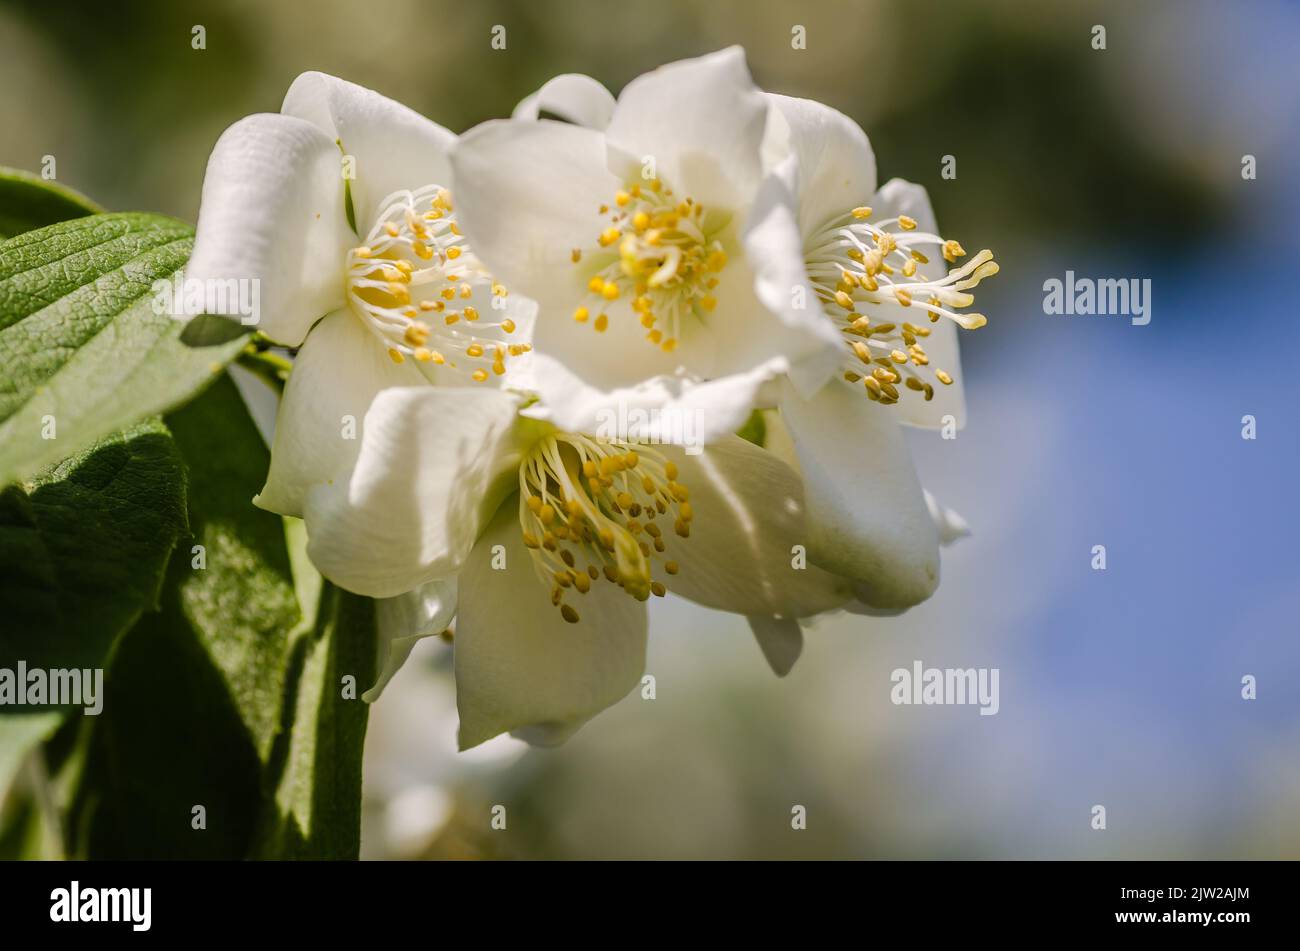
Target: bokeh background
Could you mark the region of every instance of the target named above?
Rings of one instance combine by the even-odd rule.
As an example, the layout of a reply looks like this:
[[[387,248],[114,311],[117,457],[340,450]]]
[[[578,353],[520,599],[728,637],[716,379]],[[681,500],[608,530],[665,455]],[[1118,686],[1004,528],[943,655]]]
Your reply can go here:
[[[978,290],[988,327],[962,338],[970,423],[955,441],[915,432],[913,447],[925,484],[969,520],[975,534],[944,553],[944,582],[932,600],[897,619],[825,617],[808,632],[804,657],[784,681],[771,675],[742,620],[668,599],[654,607],[648,669],[657,679],[657,700],[630,696],[555,751],[535,751],[506,738],[457,755],[449,645],[429,639],[371,713],[363,856],[573,858],[1300,857],[1300,575],[1295,367],[1300,354],[1294,287],[1299,245],[1300,5],[1288,2],[1037,3],[1033,2],[577,2],[169,2],[0,4],[0,164],[40,171],[42,155],[56,155],[59,179],[112,209],[161,211],[194,220],[207,153],[224,127],[249,112],[274,111],[297,73],[319,68],[386,93],[458,132],[509,110],[556,72],[589,72],[615,90],[646,68],[739,42],[759,85],[822,100],[856,118],[871,136],[881,173],[926,184],[945,233],[997,253],[1003,272]],[[896,707],[889,702],[890,671],[918,659],[928,666],[1000,668],[1001,713],[982,718],[974,707]],[[1151,278],[1153,321],[1044,315],[1042,283],[1071,269],[1080,276]],[[488,828],[493,804],[507,806],[507,830]],[[507,50],[490,49],[492,25],[507,26]],[[1107,546],[1108,570],[1091,570],[1094,544]],[[807,807],[807,830],[791,830],[791,806]],[[1241,699],[1241,677],[1258,678],[1258,700]],[[957,179],[940,178],[942,155],[957,157]],[[1107,830],[1090,828],[1093,805],[1107,807]],[[1257,417],[1258,439],[1241,439],[1243,415]],[[192,25],[206,26],[207,49],[191,49]],[[807,50],[790,48],[794,25],[807,28]],[[1093,25],[1106,26],[1107,49],[1091,47]],[[1258,179],[1242,179],[1245,154],[1256,156]]]

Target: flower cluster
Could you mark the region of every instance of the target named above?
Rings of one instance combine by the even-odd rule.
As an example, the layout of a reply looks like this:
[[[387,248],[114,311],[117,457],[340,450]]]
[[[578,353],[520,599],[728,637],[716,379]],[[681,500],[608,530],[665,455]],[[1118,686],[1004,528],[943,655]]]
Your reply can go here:
[[[489,121],[459,138],[399,104],[318,72],[298,77],[278,114],[246,117],[221,136],[208,166],[190,277],[260,280],[264,335],[298,352],[281,404],[261,507],[306,520],[311,560],[335,584],[378,600],[380,679],[365,696],[374,699],[420,637],[452,629],[462,749],[508,731],[539,744],[558,743],[637,684],[644,669],[648,600],[671,593],[746,617],[773,669],[785,674],[802,648],[800,620],[831,610],[891,615],[927,599],[939,582],[939,545],[965,533],[964,523],[920,488],[901,426],[962,425],[957,330],[981,327],[970,290],[998,269],[988,250],[969,256],[957,240],[940,235],[924,189],[897,179],[877,189],[874,156],[861,128],[828,106],[759,91],[735,48],[660,68],[629,83],[617,100],[588,76],[562,75],[522,102],[509,120]]]

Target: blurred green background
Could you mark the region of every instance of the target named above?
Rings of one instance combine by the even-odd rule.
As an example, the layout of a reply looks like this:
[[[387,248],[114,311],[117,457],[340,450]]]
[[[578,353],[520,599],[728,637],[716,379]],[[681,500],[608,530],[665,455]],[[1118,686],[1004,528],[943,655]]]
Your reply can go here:
[[[558,72],[588,72],[614,90],[655,65],[737,43],[745,46],[756,82],[771,90],[819,99],[853,116],[870,132],[883,176],[903,175],[933,188],[939,184],[939,155],[960,155],[959,177],[981,187],[950,187],[942,194],[943,217],[1047,237],[1063,230],[1098,238],[1134,227],[1174,236],[1217,225],[1224,211],[1211,184],[1229,142],[1212,138],[1216,130],[1166,111],[1179,55],[1197,55],[1187,46],[1199,17],[1215,17],[1230,5],[1185,3],[877,2],[661,2],[650,6],[570,0],[460,4],[396,0],[377,8],[334,0],[273,3],[233,2],[26,3],[3,3],[4,162],[35,170],[46,153],[58,157],[60,179],[114,208],[148,209],[194,220],[207,153],[222,130],[242,114],[276,110],[294,76],[307,69],[327,71],[381,91],[457,132],[509,112],[517,101]],[[1097,22],[1108,26],[1108,50],[1092,50],[1090,27]],[[507,29],[507,50],[492,50],[489,35],[497,23]],[[1262,105],[1237,101],[1235,122],[1245,124]],[[191,49],[192,26],[206,27],[207,49]],[[805,27],[809,48],[792,49],[793,26]]]
[[[0,164],[40,171],[43,155],[56,156],[59,179],[113,210],[153,210],[195,220],[206,158],[221,130],[247,113],[275,110],[296,74],[314,68],[372,87],[458,132],[499,116],[557,72],[588,72],[616,91],[645,69],[735,43],[744,45],[755,80],[768,90],[820,99],[854,117],[871,136],[882,180],[898,175],[928,186],[944,234],[996,251],[1003,273],[979,290],[990,327],[962,338],[972,424],[953,445],[919,433],[914,444],[923,481],[970,520],[976,534],[944,555],[945,582],[933,600],[900,619],[828,618],[809,631],[804,659],[783,682],[769,674],[742,621],[671,601],[656,606],[649,669],[658,679],[658,699],[627,698],[557,751],[530,751],[507,738],[458,757],[448,645],[428,640],[372,713],[363,854],[372,857],[725,857],[1300,856],[1296,616],[1300,567],[1284,536],[1297,526],[1293,496],[1295,396],[1270,365],[1300,355],[1286,275],[1295,271],[1297,194],[1291,173],[1300,135],[1297,6],[1279,2],[1036,3],[1032,2],[578,2],[154,2],[0,3]],[[1067,270],[1155,280],[1155,320],[1149,328],[1044,317],[1041,282]],[[892,707],[888,672],[917,658],[938,666],[1000,666],[1003,712],[983,719],[971,708]],[[1236,439],[1240,414],[1275,411],[1258,446]],[[1104,578],[1088,570],[1088,549],[1100,539],[1118,553]],[[1237,697],[1240,675],[1269,673],[1253,707]],[[1108,805],[1108,831],[1089,828],[1094,803]],[[1242,181],[1242,155],[1257,156],[1259,180]],[[507,830],[489,828],[492,805],[507,806]],[[808,808],[808,829],[790,829],[791,806]],[[507,27],[507,49],[490,48],[493,25]],[[957,157],[957,180],[939,177],[946,154]],[[206,27],[206,50],[191,48],[193,25]],[[806,28],[807,50],[792,49],[794,26]],[[1106,26],[1106,50],[1092,48],[1095,24]]]

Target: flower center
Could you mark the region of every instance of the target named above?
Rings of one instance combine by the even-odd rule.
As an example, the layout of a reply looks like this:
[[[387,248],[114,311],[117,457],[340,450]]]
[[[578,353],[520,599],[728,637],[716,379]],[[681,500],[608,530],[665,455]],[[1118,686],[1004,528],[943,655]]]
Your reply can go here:
[[[659,522],[669,525],[680,539],[689,537],[692,512],[687,488],[677,481],[677,467],[654,450],[582,435],[558,433],[541,438],[524,458],[519,471],[520,499],[519,515],[524,544],[530,549],[539,573],[552,587],[552,601],[567,622],[578,623],[579,612],[564,600],[572,591],[584,595],[603,578],[638,600],[666,595],[666,586],[654,577],[652,563],[659,562],[664,574],[676,575],[679,565],[666,557],[667,543]]]
[[[597,247],[589,250],[598,267],[588,282],[588,295],[572,316],[581,324],[593,319],[594,330],[602,333],[608,325],[607,305],[623,296],[630,295],[632,308],[646,332],[646,339],[666,352],[674,351],[680,338],[683,322],[689,315],[701,320],[718,305],[713,293],[728,259],[719,236],[730,222],[730,215],[714,210],[706,212],[701,204],[688,197],[678,202],[658,178],[643,184],[635,183],[616,193],[613,204],[600,206],[600,214],[609,215],[610,225],[597,237]],[[584,256],[583,248],[572,251],[572,261],[578,265]]]
[[[467,246],[454,217],[450,191],[434,184],[413,191],[400,191],[389,196],[364,245],[349,250],[346,262],[346,293],[351,308],[384,345],[396,364],[410,357],[421,362],[448,367],[480,383],[505,372],[506,359],[529,351],[529,344],[509,344],[508,337],[516,328],[512,319],[484,317],[500,309],[508,290],[493,280]]]
[[[982,250],[963,265],[934,280],[920,270],[932,261],[920,248],[927,247],[952,265],[967,253],[958,242],[917,230],[917,221],[905,215],[872,223],[870,207],[857,207],[830,222],[804,246],[807,271],[825,312],[836,324],[846,343],[845,380],[854,385],[861,381],[869,398],[888,405],[900,400],[899,383],[929,400],[934,396],[934,381],[951,386],[954,378],[942,368],[931,368],[922,341],[931,334],[930,327],[900,320],[899,308],[914,308],[925,314],[931,324],[949,318],[965,329],[978,329],[988,321],[982,314],[956,312],[974,303],[974,297],[966,291],[1000,270],[990,251]]]

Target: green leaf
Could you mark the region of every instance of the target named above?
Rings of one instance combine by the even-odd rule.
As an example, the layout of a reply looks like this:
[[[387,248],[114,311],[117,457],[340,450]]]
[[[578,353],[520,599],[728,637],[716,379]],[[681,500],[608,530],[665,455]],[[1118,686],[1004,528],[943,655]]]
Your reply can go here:
[[[360,848],[362,758],[368,708],[359,698],[344,699],[340,685],[346,673],[363,685],[373,677],[373,602],[323,584],[316,624],[295,639],[284,731],[277,739],[270,767],[263,768],[217,668],[197,640],[177,633],[186,627],[178,601],[167,599],[161,614],[147,616],[123,638],[105,687],[113,702],[97,720],[83,783],[73,807],[71,853],[93,859],[234,858],[293,859],[356,859]],[[202,806],[206,829],[193,829],[195,806]]]
[[[243,858],[263,804],[264,772],[282,723],[292,635],[301,618],[282,518],[250,504],[265,478],[270,456],[232,380],[224,374],[210,389],[166,419],[187,469],[190,536],[171,559],[160,615],[144,617],[125,638],[109,674],[110,707],[95,723],[89,763],[77,795],[78,825],[86,831],[77,846],[92,858]],[[207,829],[192,828],[192,809],[203,805]]]
[[[314,625],[297,639],[292,704],[285,712],[292,714],[292,724],[278,744],[279,778],[258,835],[257,858],[292,859],[355,859],[359,855],[363,756],[368,707],[358,696],[375,678],[375,602],[322,583]],[[351,677],[351,693],[345,696],[344,677]]]
[[[268,757],[280,723],[291,634],[301,620],[283,522],[279,516],[253,506],[251,500],[262,487],[269,465],[269,454],[232,380],[226,375],[189,405],[166,418],[187,467],[191,545],[175,559],[177,596],[188,627],[220,671],[241,718],[262,760]],[[192,567],[200,555],[205,568]]]
[[[162,562],[186,523],[180,489],[170,500],[159,485],[126,496],[173,512],[169,531],[152,531],[168,545],[147,560],[134,548],[135,510],[104,511],[65,486],[90,484],[103,491],[117,483],[104,463],[128,436],[86,453],[90,463],[64,463],[24,489],[13,487],[0,495],[0,579],[1,605],[34,614],[15,629],[28,635],[0,642],[0,660],[42,647],[32,632],[52,632],[55,623],[35,611],[62,605],[58,598],[21,603],[47,570],[31,535],[56,516],[60,557],[84,550],[80,573],[90,583],[72,618],[93,618],[71,643],[56,638],[57,657],[41,666],[78,666],[94,645],[111,654],[102,714],[81,720],[85,744],[64,829],[71,855],[89,858],[356,858],[359,852],[362,763],[368,708],[358,695],[375,678],[375,603],[324,584],[306,557],[303,524],[258,510],[250,502],[265,476],[269,456],[232,382],[225,376],[194,401],[146,429],[165,436],[170,461],[151,460],[148,470],[178,486],[188,472],[188,523],[193,535],[173,551],[158,595]],[[103,636],[122,627],[115,606],[88,603],[99,575],[146,563],[152,583],[143,604],[159,604],[121,636]],[[0,762],[17,764],[50,731],[29,723],[6,734],[0,716]],[[115,585],[141,601],[138,580],[125,573]],[[127,537],[105,558],[104,540],[114,533]],[[0,839],[31,837],[13,825]],[[202,806],[205,829],[195,829],[195,806]],[[90,534],[72,518],[77,513],[95,529]],[[19,810],[12,821],[29,823],[31,816]]]
[[[113,435],[41,474],[25,487],[9,486],[0,493],[0,615],[6,619],[0,631],[0,666],[10,666],[20,659],[44,668],[101,667],[115,639],[156,602],[165,569],[177,538],[187,530],[181,460],[166,427],[155,419]]]
[[[11,486],[0,491],[0,657],[0,666],[14,671],[19,660],[40,668],[103,668],[116,641],[156,599],[175,540],[185,531],[184,486],[179,455],[164,425],[150,421],[107,438],[39,476],[25,487]],[[0,795],[5,790],[26,753],[53,732],[67,710],[0,706]]]
[[[242,337],[207,347],[192,347],[179,340],[186,324],[156,310],[153,282],[170,277],[186,262],[192,243],[190,226],[170,218],[145,214],[93,215],[25,233],[0,244],[0,359],[7,371],[0,383],[0,484],[28,475],[113,431],[181,404],[206,385],[242,348]]]
[[[102,212],[101,208],[85,196],[58,183],[44,180],[26,171],[0,166],[0,240],[55,223]]]
[[[373,677],[373,602],[323,584],[314,625],[299,630],[289,667],[287,702],[283,710],[284,732],[277,737],[269,766],[263,766],[221,673],[198,639],[192,636],[179,601],[169,586],[161,614],[147,615],[123,638],[105,688],[112,701],[97,720],[84,777],[73,806],[71,853],[93,859],[217,858],[354,859],[360,854],[361,766],[368,707],[361,699],[343,699],[339,683],[346,672],[363,685]],[[203,806],[206,829],[193,829],[194,806]]]
[[[374,603],[324,584],[305,556],[303,524],[256,509],[250,502],[265,477],[269,456],[230,378],[225,377],[167,420],[189,473],[189,517],[194,537],[173,554],[158,614],[145,615],[121,641],[108,674],[106,711],[95,720],[86,766],[72,808],[72,852],[91,858],[356,858],[359,851],[362,754],[368,710],[357,694],[374,679]],[[193,829],[193,807],[203,806],[206,829]],[[354,686],[345,698],[342,683],[346,674]],[[193,567],[200,553],[206,567]]]
[[[249,329],[230,317],[208,314],[201,314],[187,321],[180,336],[181,341],[190,347],[206,347],[224,344],[237,339],[241,339],[248,334]]]
[[[105,680],[106,705],[94,722],[86,764],[70,813],[70,853],[91,859],[241,859],[247,854],[261,802],[261,768],[254,745],[217,667],[189,628],[174,585],[168,585],[160,612],[145,615],[122,639]],[[202,807],[203,829],[194,829],[195,807]]]

